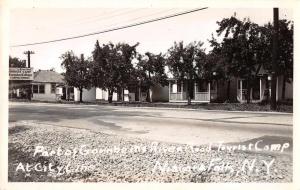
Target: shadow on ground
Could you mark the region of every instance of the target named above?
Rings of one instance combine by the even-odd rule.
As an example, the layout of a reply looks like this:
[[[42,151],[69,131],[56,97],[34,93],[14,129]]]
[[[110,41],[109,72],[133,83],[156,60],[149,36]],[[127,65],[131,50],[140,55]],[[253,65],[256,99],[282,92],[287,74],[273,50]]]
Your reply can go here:
[[[65,119],[85,119],[97,116],[103,117],[104,116],[109,116],[113,115],[117,117],[121,117],[140,116],[144,117],[151,116],[159,116],[159,113],[153,113],[133,111],[119,111],[119,110],[107,107],[103,107],[93,106],[85,107],[78,105],[74,105],[66,107],[58,107],[43,105],[36,106],[36,105],[32,106],[31,104],[22,106],[12,107],[9,108],[9,122],[13,122],[23,120],[23,121],[30,120],[34,120],[42,122],[46,122],[49,121],[54,122],[58,122]]]
[[[17,166],[21,163],[24,167],[24,169],[26,169],[26,165],[27,163],[32,165],[33,164],[39,163],[43,165],[47,165],[47,164],[52,162],[53,166],[57,166],[58,162],[54,160],[51,160],[52,157],[46,158],[48,157],[34,157],[33,158],[32,153],[23,151],[21,147],[23,145],[10,143],[8,145],[9,149],[8,150],[8,162],[9,160],[8,169],[8,181],[11,182],[49,182],[53,181],[52,179],[48,177],[48,172],[40,171],[24,172],[24,170]]]

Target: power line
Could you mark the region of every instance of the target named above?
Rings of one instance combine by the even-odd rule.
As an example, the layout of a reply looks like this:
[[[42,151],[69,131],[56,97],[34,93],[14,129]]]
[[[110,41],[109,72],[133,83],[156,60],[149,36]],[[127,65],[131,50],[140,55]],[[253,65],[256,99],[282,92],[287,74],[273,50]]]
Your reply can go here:
[[[76,22],[66,23],[57,24],[54,26],[50,26],[45,28],[52,30],[50,29],[58,29],[59,26],[62,30],[63,29],[67,27],[69,28],[72,27],[77,27],[75,26],[91,23],[96,23],[94,22],[100,23],[97,21],[101,21],[101,22],[113,19],[113,18],[118,17],[125,15],[131,14],[135,12],[139,11],[141,10],[126,10],[113,12],[112,14],[105,14],[99,15],[92,17],[88,17],[77,20],[74,21]]]
[[[9,46],[12,47],[19,47],[23,46],[36,45],[50,43],[62,41],[68,40],[85,37],[95,35],[109,32],[119,30],[128,28],[136,26],[154,22],[167,19],[170,18],[179,16],[195,12],[207,9],[209,7],[205,7],[203,8],[199,8],[191,10],[173,14],[157,18],[139,22],[131,24],[113,28],[104,30],[102,31],[90,33],[87,34],[70,37],[53,40],[40,42],[32,43],[17,45]]]
[[[90,20],[85,21],[82,21],[73,23],[69,23],[66,25],[58,24],[55,26],[48,26],[45,28],[49,30],[53,29],[58,30],[64,30],[67,26],[69,30],[71,26],[72,27],[76,27],[76,25],[81,25],[91,23],[98,23],[94,25],[96,25],[100,22],[106,21],[116,17],[120,17],[121,16],[130,14],[135,13],[144,9],[147,9],[145,8],[141,8],[143,9],[136,10],[124,11],[124,10],[120,12],[121,11],[115,12],[118,14],[113,13],[111,16],[111,14],[105,15],[100,15],[93,17],[86,17],[85,20],[88,18]],[[151,16],[157,16],[162,15],[162,13],[166,13],[169,12],[174,9],[173,8],[171,9],[165,10],[142,16],[133,18],[134,19],[128,19],[116,22],[112,22],[112,23],[108,25],[104,25],[103,28],[107,28],[117,26],[119,26],[119,24],[131,22],[135,21],[135,22],[141,18],[143,18],[145,19]],[[102,17],[98,18],[96,18],[100,16]],[[91,20],[93,18],[94,21]],[[95,28],[94,26],[93,29],[95,29]],[[99,27],[96,28],[97,30]]]
[[[101,19],[106,20],[106,18],[110,18],[108,19],[130,12],[127,10],[117,10],[119,11],[109,12],[108,14],[105,12],[101,14],[99,14],[92,16],[80,18],[73,20],[67,22],[69,23],[64,22],[60,23],[58,23],[54,26],[50,26],[49,28],[53,28],[59,26],[70,26],[81,24],[85,24],[85,22],[93,22],[95,20]]]
[[[138,17],[133,18],[124,20],[120,19],[122,20],[117,22],[113,22],[113,23],[108,25],[104,25],[103,28],[107,28],[120,26],[120,24],[128,23],[128,24],[133,22],[137,22],[141,20],[142,17],[144,21],[146,19],[151,19],[151,16],[157,16],[155,17],[162,16],[162,12],[163,13],[164,13],[163,15],[166,15],[166,13],[171,11],[174,9],[169,9],[167,10],[161,11],[150,14],[145,15]]]
[[[125,20],[128,22],[129,21],[136,21],[140,19],[141,18],[154,16],[158,15],[157,16],[160,14],[172,11],[174,9],[167,9],[169,10],[165,10],[161,11],[146,15],[140,16],[142,17],[137,17],[129,20]]]
[[[126,15],[134,13],[139,11],[141,10],[129,10],[121,11],[121,12],[119,11],[115,13],[106,15],[99,15],[94,17],[90,17],[86,19],[78,20],[80,21],[72,24],[73,25],[78,25],[94,22],[96,22],[100,20],[102,21],[105,20],[111,20],[113,18]]]

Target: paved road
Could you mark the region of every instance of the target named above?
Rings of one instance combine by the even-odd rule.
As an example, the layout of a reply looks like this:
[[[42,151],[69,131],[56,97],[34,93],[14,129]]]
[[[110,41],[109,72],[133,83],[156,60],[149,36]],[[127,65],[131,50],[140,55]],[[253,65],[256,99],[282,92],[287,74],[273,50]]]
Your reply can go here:
[[[258,139],[262,139],[270,143],[281,141],[291,141],[293,132],[292,125],[293,114],[289,114],[273,113],[213,111],[169,109],[122,107],[111,106],[89,105],[58,104],[38,103],[27,103],[11,102],[9,106],[9,122],[16,122],[41,123],[45,126],[51,125],[80,128],[85,128],[106,133],[138,137],[152,140],[191,144],[199,144],[216,143],[221,141],[226,142],[250,142]]]

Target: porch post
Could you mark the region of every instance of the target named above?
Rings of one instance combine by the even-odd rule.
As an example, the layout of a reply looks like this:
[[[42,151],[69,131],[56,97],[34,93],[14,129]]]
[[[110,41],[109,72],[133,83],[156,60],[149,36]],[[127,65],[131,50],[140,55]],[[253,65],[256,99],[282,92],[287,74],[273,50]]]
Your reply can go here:
[[[68,102],[69,100],[68,91],[68,87],[69,86],[65,87],[66,91],[66,97],[65,97]]]
[[[139,102],[143,102],[141,100],[141,86],[139,86],[138,89],[139,98]]]
[[[240,80],[240,90],[241,102],[243,101],[243,89],[242,80]]]
[[[196,101],[197,100],[196,96],[197,88],[197,83],[195,81],[194,86],[194,100]]]
[[[260,102],[262,99],[262,81],[260,77]]]
[[[279,91],[278,85],[278,81],[279,83],[278,78],[280,77],[276,77],[276,100],[277,102],[279,98],[278,95],[278,89]]]
[[[169,79],[169,102],[171,99],[171,83]]]
[[[175,80],[176,88],[176,93],[175,100],[178,100],[179,99],[178,92],[178,85],[177,80]]]
[[[181,100],[183,100],[183,80],[181,83]]]
[[[208,99],[210,103],[211,95],[210,86],[210,82],[208,82],[208,94],[209,98]]]

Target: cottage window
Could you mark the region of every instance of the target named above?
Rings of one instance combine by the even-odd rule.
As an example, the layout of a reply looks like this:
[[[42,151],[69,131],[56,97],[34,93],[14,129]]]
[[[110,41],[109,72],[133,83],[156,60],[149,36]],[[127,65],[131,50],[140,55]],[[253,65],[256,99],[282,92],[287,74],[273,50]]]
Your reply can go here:
[[[242,90],[247,90],[248,84],[247,80],[241,79],[242,80],[238,80],[238,88],[240,91],[241,87],[241,81],[242,83]]]
[[[38,93],[38,85],[33,85],[33,93]]]
[[[39,85],[39,92],[40,94],[44,94],[45,92],[45,85]]]
[[[210,87],[210,88],[212,91],[216,91],[217,89],[217,82],[216,81],[212,81]]]
[[[56,93],[56,84],[54,83],[52,84],[51,85],[51,93]]]
[[[252,98],[255,100],[259,100],[260,98],[260,79],[258,78],[257,77],[254,81],[252,91]]]
[[[181,89],[182,85],[182,82],[181,81],[177,81],[177,92],[182,92],[182,87]]]
[[[73,87],[69,87],[68,90],[70,93],[74,93],[74,88]]]
[[[198,92],[207,92],[208,91],[207,87],[208,87],[206,82],[202,81],[201,81],[197,83],[197,88]]]

